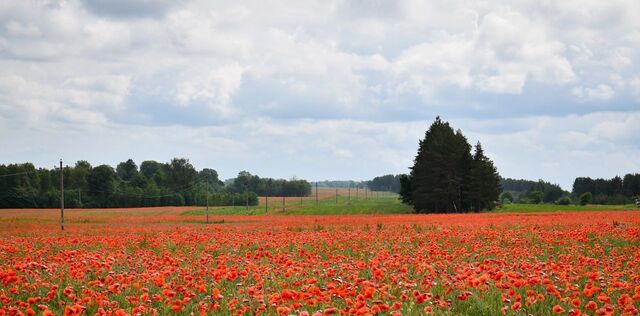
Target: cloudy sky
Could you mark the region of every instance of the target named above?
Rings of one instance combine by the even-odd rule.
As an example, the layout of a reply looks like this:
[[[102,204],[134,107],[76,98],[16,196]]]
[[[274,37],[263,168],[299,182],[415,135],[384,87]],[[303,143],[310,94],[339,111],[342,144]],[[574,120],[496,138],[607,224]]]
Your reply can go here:
[[[548,180],[569,189],[576,176],[609,177],[640,171],[640,2],[636,0],[494,1],[338,1],[254,1],[164,0],[0,1],[0,163],[31,161],[48,168],[60,157],[71,164],[80,159],[114,165],[126,159],[167,161],[173,157],[188,157],[197,168],[213,167],[226,179],[245,169],[263,176],[288,178],[294,176],[315,180],[332,179],[367,179],[380,174],[407,172],[420,139],[437,114],[461,129],[473,144],[479,140],[504,177]]]

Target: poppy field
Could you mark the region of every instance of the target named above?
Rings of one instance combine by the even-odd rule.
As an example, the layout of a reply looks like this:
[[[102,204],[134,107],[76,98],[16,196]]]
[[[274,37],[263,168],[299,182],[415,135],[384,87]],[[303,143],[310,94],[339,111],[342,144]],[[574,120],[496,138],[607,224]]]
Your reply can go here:
[[[184,215],[185,208],[153,208],[132,210],[70,210],[66,215],[66,229],[60,232],[58,211],[52,210],[1,210],[0,218],[0,315],[399,315],[637,315],[640,307],[640,213],[636,211],[611,211],[426,215],[361,215],[323,216],[297,215],[211,216],[211,224],[204,224],[201,216]]]

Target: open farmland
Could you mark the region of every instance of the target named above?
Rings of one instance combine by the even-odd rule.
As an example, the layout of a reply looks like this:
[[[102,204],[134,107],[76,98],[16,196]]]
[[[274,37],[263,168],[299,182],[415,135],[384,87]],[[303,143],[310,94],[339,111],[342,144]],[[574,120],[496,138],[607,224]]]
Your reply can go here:
[[[378,314],[495,315],[504,313],[512,315],[587,315],[636,314],[640,304],[640,213],[636,211],[614,211],[481,214],[421,215],[276,216],[272,215],[235,216],[211,216],[212,225],[202,224],[202,215],[187,215],[188,208],[165,208],[144,209],[70,210],[66,212],[66,231],[59,230],[59,212],[55,210],[0,210],[0,314],[152,314],[196,314],[267,315]]]

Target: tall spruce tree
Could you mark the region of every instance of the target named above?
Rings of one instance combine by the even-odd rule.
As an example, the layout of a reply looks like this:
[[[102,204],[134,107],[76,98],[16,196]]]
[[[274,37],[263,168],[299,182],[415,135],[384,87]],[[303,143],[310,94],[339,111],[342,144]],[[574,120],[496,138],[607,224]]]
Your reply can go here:
[[[477,142],[473,159],[473,165],[471,171],[469,186],[470,190],[471,209],[477,211],[484,209],[492,209],[495,207],[495,203],[499,198],[501,191],[500,177],[495,166],[489,158],[485,156],[480,142]]]
[[[481,147],[476,147],[476,154],[474,158],[471,154],[471,147],[465,137],[460,130],[454,131],[450,124],[437,117],[425,134],[425,138],[419,142],[419,148],[409,175],[400,178],[401,186],[401,198],[404,203],[412,205],[417,212],[424,213],[440,213],[467,212],[473,209],[486,208],[491,208],[493,204],[486,201],[496,201],[500,192],[499,178],[492,162],[484,156]]]

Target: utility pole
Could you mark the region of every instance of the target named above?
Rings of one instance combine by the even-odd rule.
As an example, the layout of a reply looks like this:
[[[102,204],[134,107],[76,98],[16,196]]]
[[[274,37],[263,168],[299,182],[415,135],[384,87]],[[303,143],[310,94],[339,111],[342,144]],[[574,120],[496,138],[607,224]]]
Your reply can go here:
[[[359,194],[359,185],[357,185],[356,188],[356,200],[358,200]]]
[[[315,185],[316,193],[316,206],[318,206],[318,201],[319,203],[318,198],[318,184],[316,181]]]
[[[61,220],[61,230],[65,231],[64,230],[64,184],[63,167],[63,163],[61,158],[60,160],[60,200]]]
[[[206,222],[208,225],[209,221],[209,196],[208,187],[207,185],[206,196],[206,212],[205,210],[206,218]]]
[[[336,204],[338,204],[338,190],[336,187],[335,192],[335,196]]]
[[[247,213],[249,208],[247,207],[249,206],[248,199],[248,189],[245,185],[245,195],[246,205],[246,209]]]
[[[285,206],[286,202],[285,204],[285,198],[284,193],[283,191],[282,202],[283,214],[285,211]]]
[[[265,202],[265,213],[269,212],[268,211],[268,200],[269,192],[268,190],[269,186],[267,181],[266,187]]]
[[[348,185],[348,199],[349,205],[351,201],[350,190],[350,182]]]
[[[367,199],[367,187],[364,187],[365,199],[366,201]]]

